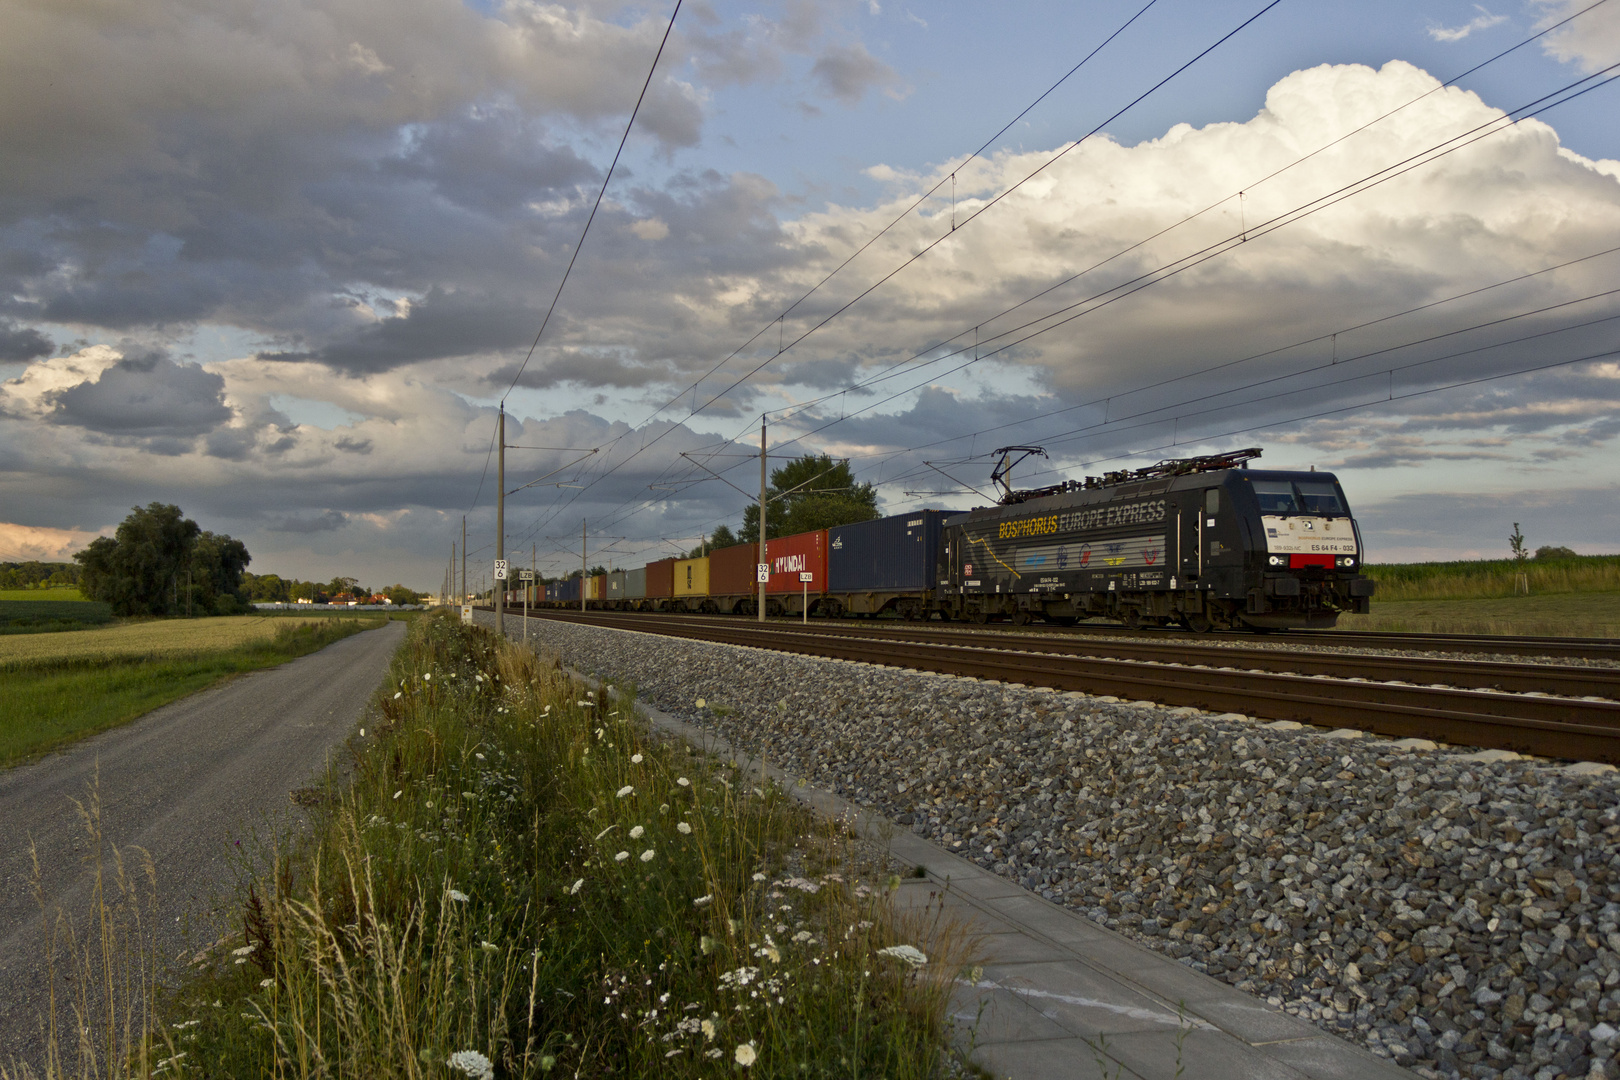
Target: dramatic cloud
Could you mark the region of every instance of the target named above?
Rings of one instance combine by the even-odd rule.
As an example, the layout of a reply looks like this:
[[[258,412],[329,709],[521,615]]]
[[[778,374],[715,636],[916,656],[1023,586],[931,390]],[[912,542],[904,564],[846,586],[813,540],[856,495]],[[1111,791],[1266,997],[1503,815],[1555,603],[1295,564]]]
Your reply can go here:
[[[287,517],[267,526],[270,531],[288,533],[306,534],[333,531],[344,528],[349,522],[349,516],[337,510],[328,510],[324,513],[312,518]]]
[[[20,328],[7,320],[0,320],[0,362],[10,362],[25,361],[50,354],[56,348],[53,341],[33,328]]]
[[[1543,46],[1547,53],[1561,60],[1576,63],[1583,72],[1594,72],[1620,61],[1620,11],[1611,4],[1602,4],[1544,38]],[[1547,12],[1543,25],[1564,19],[1594,5],[1584,0],[1536,0],[1538,6]]]
[[[811,73],[823,93],[846,106],[855,106],[871,89],[883,89],[897,94],[901,81],[891,67],[870,54],[862,44],[857,42],[846,45],[830,47],[816,60]]]
[[[99,534],[82,530],[29,526],[0,522],[0,561],[18,562],[34,560],[48,562],[68,561],[74,553],[84,547]]]
[[[1501,24],[1507,20],[1507,16],[1491,13],[1482,6],[1475,4],[1475,8],[1480,14],[1467,23],[1455,28],[1431,27],[1428,32],[1435,41],[1452,42],[1463,40],[1475,32],[1491,28]]]

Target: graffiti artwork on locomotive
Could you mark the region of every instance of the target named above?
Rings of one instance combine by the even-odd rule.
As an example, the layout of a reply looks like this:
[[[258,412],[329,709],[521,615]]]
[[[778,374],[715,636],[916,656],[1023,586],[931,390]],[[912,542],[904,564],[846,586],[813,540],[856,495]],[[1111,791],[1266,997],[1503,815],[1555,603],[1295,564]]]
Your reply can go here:
[[[1362,551],[1357,528],[1337,479],[1331,473],[1249,469],[1258,448],[1231,454],[1182,459],[1031,492],[1006,491],[1000,504],[961,513],[923,511],[769,540],[767,602],[770,614],[851,615],[896,615],[906,618],[1071,622],[1099,616],[1132,626],[1178,624],[1193,629],[1331,627],[1341,612],[1367,612],[1375,583],[1360,573]],[[758,593],[750,577],[760,552],[751,543],[714,552],[703,560],[666,560],[626,573],[617,589],[605,579],[586,588],[586,606],[625,610],[755,613]],[[571,587],[546,586],[535,598],[543,606],[578,606],[581,591],[576,580]]]

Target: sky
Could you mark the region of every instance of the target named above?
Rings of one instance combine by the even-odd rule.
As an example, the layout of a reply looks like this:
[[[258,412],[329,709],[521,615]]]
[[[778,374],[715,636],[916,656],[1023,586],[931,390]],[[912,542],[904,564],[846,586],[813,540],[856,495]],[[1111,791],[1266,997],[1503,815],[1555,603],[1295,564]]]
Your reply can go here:
[[[1125,3],[682,2],[668,37],[672,4],[422,0],[0,0],[0,559],[63,559],[149,501],[174,503],[205,527],[246,541],[257,573],[439,589],[466,518],[473,580],[494,557],[498,410],[507,413],[505,548],[553,575],[579,565],[582,527],[592,564],[633,566],[691,547],[721,523],[736,527],[757,477],[761,417],[772,454],[845,456],[889,512],[982,505],[997,447],[1041,445],[1014,480],[1031,486],[1179,457],[1259,445],[1265,466],[1335,471],[1353,503],[1371,562],[1505,556],[1514,521],[1531,544],[1620,551],[1620,88],[1620,0],[1129,1]]]

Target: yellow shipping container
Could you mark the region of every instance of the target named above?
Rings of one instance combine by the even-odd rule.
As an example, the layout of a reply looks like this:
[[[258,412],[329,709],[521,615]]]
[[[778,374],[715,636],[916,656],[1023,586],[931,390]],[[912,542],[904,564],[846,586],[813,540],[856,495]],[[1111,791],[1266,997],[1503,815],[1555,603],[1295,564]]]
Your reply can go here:
[[[697,559],[679,560],[674,563],[674,580],[673,595],[678,596],[706,596],[709,592],[709,559],[705,557]]]
[[[606,575],[592,575],[588,580],[589,590],[587,594],[587,599],[600,600],[605,598],[606,588]]]

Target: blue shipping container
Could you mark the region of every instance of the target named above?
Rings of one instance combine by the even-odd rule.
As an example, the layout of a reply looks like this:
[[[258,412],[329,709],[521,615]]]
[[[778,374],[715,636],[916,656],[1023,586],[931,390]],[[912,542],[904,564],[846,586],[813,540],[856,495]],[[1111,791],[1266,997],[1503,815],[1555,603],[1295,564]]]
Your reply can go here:
[[[561,582],[558,599],[563,602],[572,602],[577,603],[580,599],[580,585],[581,579],[576,577]]]
[[[926,510],[831,528],[829,532],[829,553],[828,588],[830,592],[922,591],[937,586],[934,578],[941,540],[943,518],[952,512]]]

